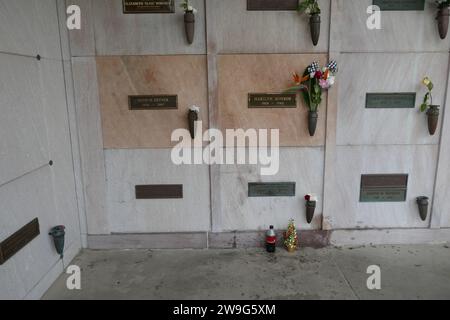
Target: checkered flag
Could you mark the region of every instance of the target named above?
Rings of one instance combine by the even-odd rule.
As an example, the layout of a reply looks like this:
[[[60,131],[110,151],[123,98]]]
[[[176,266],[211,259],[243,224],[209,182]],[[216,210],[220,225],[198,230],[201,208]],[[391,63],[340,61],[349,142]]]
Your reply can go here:
[[[331,72],[336,73],[338,72],[338,69],[337,62],[333,60],[328,63],[327,67]]]
[[[308,71],[311,75],[311,73],[315,73],[315,72],[319,71],[319,66],[318,62],[314,61],[308,68]]]

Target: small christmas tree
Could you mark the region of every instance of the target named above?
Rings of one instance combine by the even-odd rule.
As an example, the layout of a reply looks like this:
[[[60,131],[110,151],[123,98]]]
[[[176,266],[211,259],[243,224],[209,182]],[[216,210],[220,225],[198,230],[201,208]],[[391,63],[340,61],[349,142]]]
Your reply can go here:
[[[297,249],[298,243],[298,239],[297,232],[294,221],[292,218],[289,223],[288,228],[284,235],[285,240],[284,243],[286,247],[286,248],[289,252],[293,252]]]

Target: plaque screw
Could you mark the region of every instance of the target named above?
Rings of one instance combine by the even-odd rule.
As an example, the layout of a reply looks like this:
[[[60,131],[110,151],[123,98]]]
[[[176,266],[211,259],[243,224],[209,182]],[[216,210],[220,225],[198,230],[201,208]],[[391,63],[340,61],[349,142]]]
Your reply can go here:
[[[36,57],[36,58],[39,62],[41,60],[41,56],[38,54]]]
[[[49,163],[50,166],[53,166],[54,163],[53,160],[50,160]]]

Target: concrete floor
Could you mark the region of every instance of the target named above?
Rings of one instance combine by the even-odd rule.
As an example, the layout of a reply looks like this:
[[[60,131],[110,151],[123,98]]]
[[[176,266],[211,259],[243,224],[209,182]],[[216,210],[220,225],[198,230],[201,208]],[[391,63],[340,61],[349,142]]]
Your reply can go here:
[[[82,273],[82,289],[73,291],[66,289],[67,274],[62,275],[42,298],[47,299],[258,299],[450,299],[450,245],[414,246],[384,246],[374,247],[314,249],[300,249],[296,254],[290,254],[279,248],[276,254],[269,254],[260,249],[238,250],[180,250],[155,251],[151,250],[99,251],[84,250],[72,263],[81,267]],[[380,265],[382,274],[382,289],[371,291],[367,289],[366,282],[369,276],[366,272],[369,265]]]

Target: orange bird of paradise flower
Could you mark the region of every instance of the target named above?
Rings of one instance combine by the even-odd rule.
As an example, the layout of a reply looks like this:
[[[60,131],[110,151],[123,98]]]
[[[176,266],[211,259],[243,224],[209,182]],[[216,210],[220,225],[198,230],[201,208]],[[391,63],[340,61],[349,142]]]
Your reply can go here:
[[[301,79],[299,75],[297,73],[293,73],[293,78],[294,82],[298,85],[301,83]]]
[[[297,73],[293,73],[293,79],[296,84],[299,85],[304,82],[310,79],[310,76],[308,75],[304,76],[306,77],[301,78]]]

